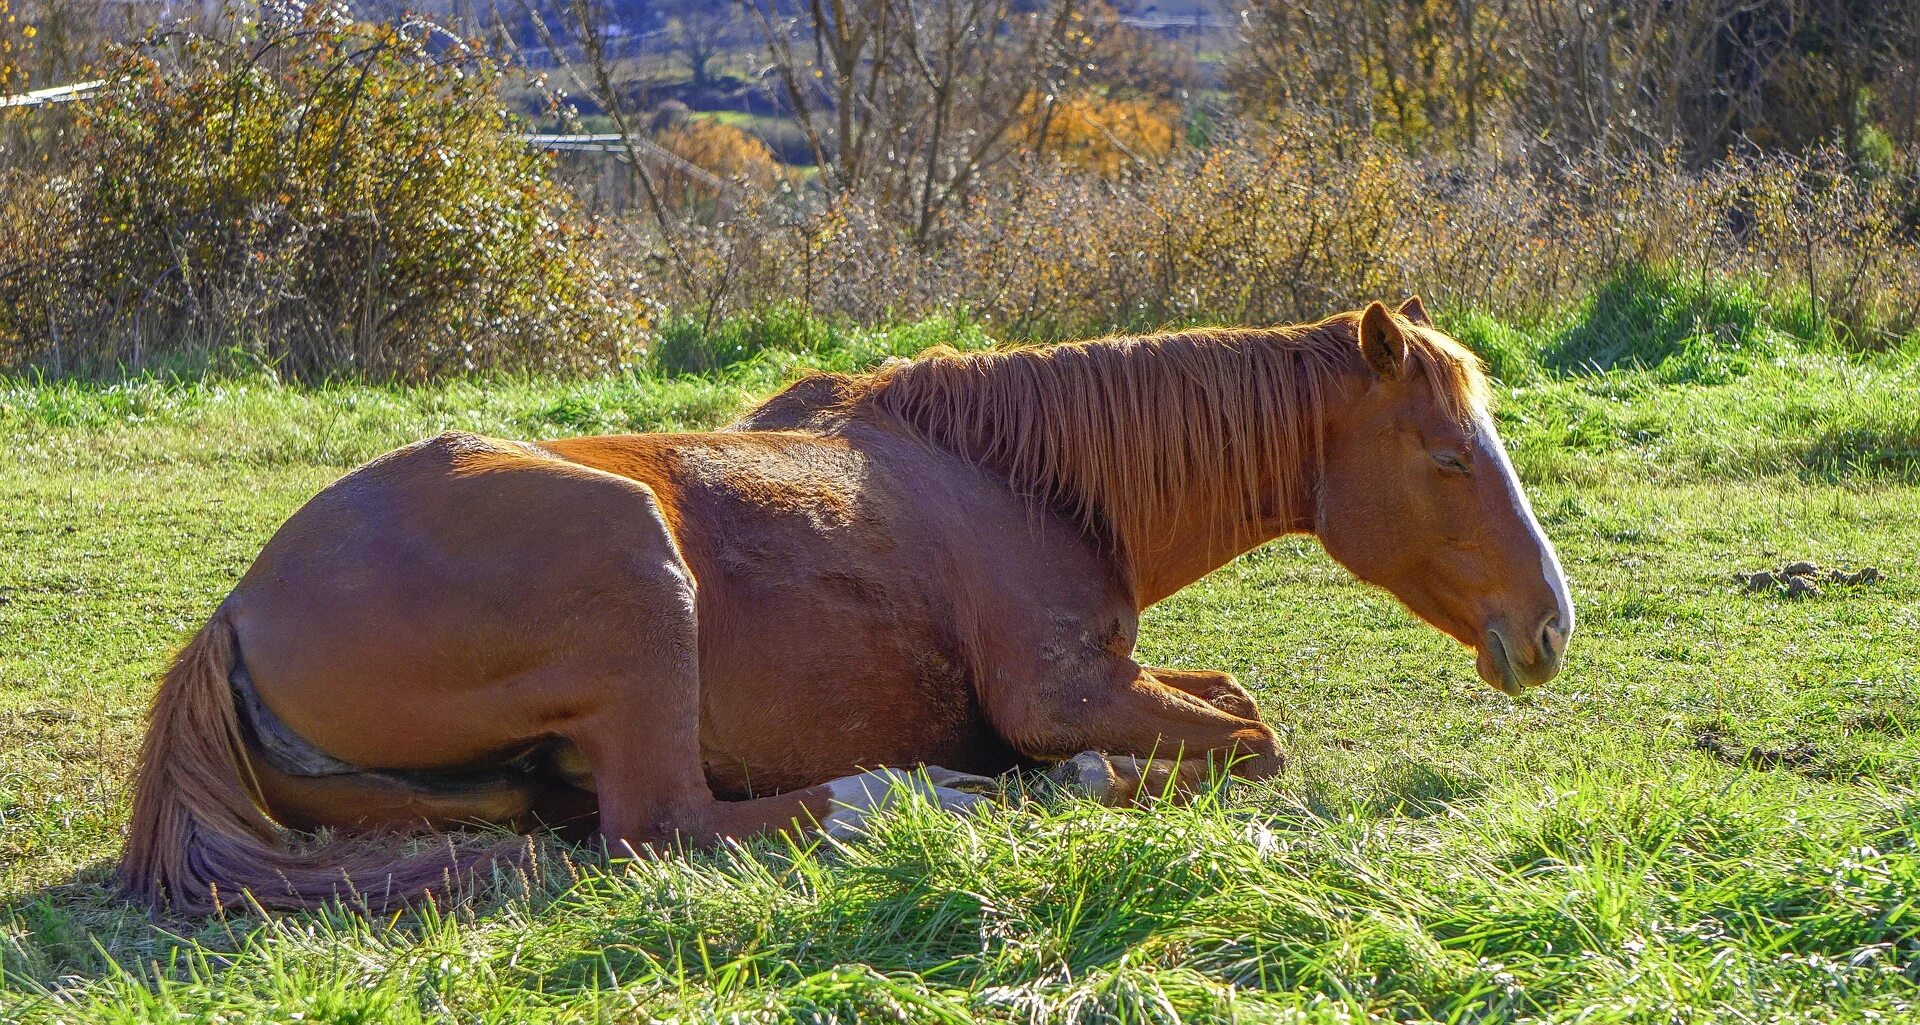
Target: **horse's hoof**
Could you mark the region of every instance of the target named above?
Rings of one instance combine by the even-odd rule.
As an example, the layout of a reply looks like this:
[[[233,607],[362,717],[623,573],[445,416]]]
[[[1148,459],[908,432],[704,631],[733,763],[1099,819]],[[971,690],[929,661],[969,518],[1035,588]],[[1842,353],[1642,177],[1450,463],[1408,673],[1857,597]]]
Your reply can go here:
[[[1108,805],[1117,803],[1120,781],[1109,758],[1103,753],[1089,750],[1080,753],[1067,760],[1055,764],[1041,773],[1045,778],[1072,795]]]

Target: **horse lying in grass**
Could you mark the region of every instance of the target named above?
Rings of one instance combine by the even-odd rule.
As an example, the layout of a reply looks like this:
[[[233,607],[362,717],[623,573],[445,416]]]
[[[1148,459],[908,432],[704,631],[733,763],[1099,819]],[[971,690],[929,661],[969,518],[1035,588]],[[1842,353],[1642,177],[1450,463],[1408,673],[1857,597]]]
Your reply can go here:
[[[391,830],[482,822],[520,828],[585,819],[610,843],[645,846],[857,825],[895,777],[956,809],[978,799],[961,786],[980,775],[1064,759],[1106,778],[1116,801],[1167,771],[1204,772],[1213,758],[1254,779],[1279,771],[1283,754],[1251,698],[1226,672],[1146,668],[1132,659],[1139,613],[1254,546],[1285,533],[1313,532],[1336,560],[1477,652],[1479,675],[1510,695],[1555,676],[1575,621],[1560,566],[1531,512],[1486,411],[1487,387],[1474,356],[1432,326],[1417,299],[1292,328],[1194,331],[974,355],[939,353],[860,376],[811,375],[719,433],[593,437],[526,445],[453,432],[382,455],[321,492],[288,520],[166,675],[154,703],[120,875],[132,893],[185,914],[217,908],[248,891],[265,907],[304,907],[344,893],[406,899],[489,856],[454,845],[405,854]],[[335,839],[299,847],[280,830],[325,827]]]

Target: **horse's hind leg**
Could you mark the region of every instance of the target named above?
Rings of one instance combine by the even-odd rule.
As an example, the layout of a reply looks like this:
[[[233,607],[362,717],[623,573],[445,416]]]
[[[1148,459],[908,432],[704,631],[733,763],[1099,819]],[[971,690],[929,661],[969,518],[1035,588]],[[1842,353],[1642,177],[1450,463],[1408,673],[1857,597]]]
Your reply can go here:
[[[949,811],[967,811],[987,799],[968,790],[992,786],[991,781],[932,767],[920,774],[881,769],[774,796],[742,801],[717,800],[707,782],[699,740],[700,690],[696,582],[679,555],[651,490],[636,484],[627,490],[646,505],[602,522],[623,522],[638,534],[624,539],[618,560],[609,560],[623,579],[602,584],[607,599],[569,625],[568,658],[526,685],[537,690],[550,680],[555,700],[572,703],[574,713],[554,725],[552,732],[573,742],[587,765],[580,782],[591,786],[597,800],[600,834],[613,850],[747,837],[777,830],[822,828],[837,835],[853,832],[901,787],[912,788]]]
[[[361,829],[447,829],[475,823],[498,824],[517,831],[535,821],[532,811],[545,786],[538,780],[504,781],[459,792],[429,793],[373,773],[307,777],[289,775],[256,754],[250,765],[262,798],[280,824],[301,831],[327,826]]]

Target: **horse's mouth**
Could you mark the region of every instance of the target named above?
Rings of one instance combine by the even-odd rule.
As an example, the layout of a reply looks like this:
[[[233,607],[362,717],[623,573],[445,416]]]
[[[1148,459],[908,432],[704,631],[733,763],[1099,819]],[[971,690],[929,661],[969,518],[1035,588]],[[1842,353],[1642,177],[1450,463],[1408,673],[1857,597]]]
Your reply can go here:
[[[1491,675],[1482,668],[1482,677],[1489,685],[1510,696],[1517,696],[1523,692],[1525,686],[1514,671],[1504,643],[1496,631],[1490,630],[1485,633],[1483,652],[1493,671]]]

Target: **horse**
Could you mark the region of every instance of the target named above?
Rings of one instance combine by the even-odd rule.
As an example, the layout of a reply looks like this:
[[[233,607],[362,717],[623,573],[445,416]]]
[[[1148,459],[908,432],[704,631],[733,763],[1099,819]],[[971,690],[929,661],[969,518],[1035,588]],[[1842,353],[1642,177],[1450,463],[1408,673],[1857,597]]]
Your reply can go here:
[[[211,912],[249,895],[264,908],[303,908],[343,896],[404,902],[499,855],[495,848],[402,843],[404,831],[486,823],[524,832],[560,823],[639,852],[774,833],[847,835],[904,785],[959,813],[979,802],[985,777],[1061,761],[1115,803],[1198,770],[1267,779],[1285,764],[1277,735],[1230,673],[1142,666],[1132,656],[1141,612],[1270,538],[1311,532],[1331,557],[1476,653],[1479,676],[1508,695],[1551,679],[1561,668],[1575,617],[1558,557],[1533,514],[1489,414],[1489,384],[1471,351],[1435,328],[1419,298],[1286,328],[1193,330],[970,354],[941,350],[862,375],[810,374],[720,431],[513,442],[451,431],[377,457],[327,487],[287,519],[160,681],[143,747],[119,878],[130,895],[183,914]]]

